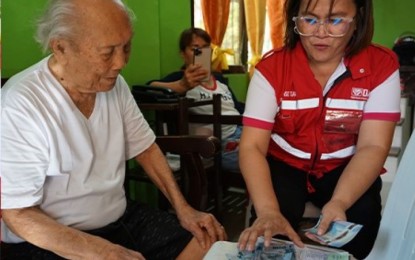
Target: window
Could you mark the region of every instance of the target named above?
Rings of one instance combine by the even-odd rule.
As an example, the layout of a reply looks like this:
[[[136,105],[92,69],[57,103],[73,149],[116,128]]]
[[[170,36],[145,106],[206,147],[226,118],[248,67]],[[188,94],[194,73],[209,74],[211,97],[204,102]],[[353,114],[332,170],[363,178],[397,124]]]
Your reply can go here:
[[[231,0],[230,5],[229,20],[221,48],[234,50],[235,56],[227,55],[227,60],[229,65],[243,65],[246,69],[247,64],[251,57],[248,39],[247,38],[244,14],[244,4],[243,0]],[[201,0],[193,0],[193,26],[204,29],[203,17],[201,7]],[[270,39],[269,26],[269,21],[267,16],[266,19],[264,41],[262,55],[272,49],[272,43]]]
[[[244,63],[242,57],[245,55],[246,57],[246,49],[244,54],[243,52],[244,48],[244,42],[243,38],[245,38],[244,22],[243,7],[243,0],[231,0],[230,5],[229,18],[227,27],[221,48],[226,49],[230,49],[234,50],[235,56],[227,55],[227,60],[229,65],[240,65]],[[202,12],[201,7],[201,0],[193,0],[193,25],[200,28],[205,29],[204,25]]]

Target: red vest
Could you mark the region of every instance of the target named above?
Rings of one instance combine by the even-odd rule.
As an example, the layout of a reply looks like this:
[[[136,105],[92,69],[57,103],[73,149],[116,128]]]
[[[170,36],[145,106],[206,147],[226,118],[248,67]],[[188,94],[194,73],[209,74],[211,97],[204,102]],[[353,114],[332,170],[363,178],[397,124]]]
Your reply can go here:
[[[378,46],[372,45],[350,59],[344,61],[348,71],[338,78],[327,94],[323,96],[322,88],[314,76],[308,64],[307,57],[300,42],[293,51],[283,49],[269,53],[256,67],[274,88],[278,105],[280,109],[276,116],[268,153],[275,158],[318,177],[327,172],[349,161],[355,150],[360,123],[363,117],[363,109],[371,91],[388,78],[399,66],[396,56],[392,51]]]

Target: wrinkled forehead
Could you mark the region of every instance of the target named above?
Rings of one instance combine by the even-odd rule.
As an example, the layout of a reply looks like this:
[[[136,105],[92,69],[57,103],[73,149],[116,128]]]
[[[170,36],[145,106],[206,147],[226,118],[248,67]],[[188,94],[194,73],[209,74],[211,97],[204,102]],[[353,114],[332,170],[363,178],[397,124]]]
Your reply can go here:
[[[127,12],[119,3],[114,2],[114,0],[74,0],[75,3],[76,21],[81,27],[92,27],[98,24],[103,24],[105,27],[112,24],[117,25],[130,24],[131,22]]]
[[[132,26],[130,18],[124,8],[112,0],[80,0],[80,4],[76,6],[77,10],[76,27],[80,37],[89,37],[87,38],[96,37],[115,37],[113,38],[122,37],[128,37],[129,34],[132,34]]]

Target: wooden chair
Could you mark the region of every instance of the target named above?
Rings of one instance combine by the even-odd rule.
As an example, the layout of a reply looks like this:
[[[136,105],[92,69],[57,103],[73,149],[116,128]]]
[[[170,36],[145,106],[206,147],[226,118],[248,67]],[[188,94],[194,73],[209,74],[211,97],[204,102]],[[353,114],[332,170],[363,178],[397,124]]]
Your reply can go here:
[[[209,158],[215,156],[220,150],[220,142],[216,137],[210,136],[199,136],[182,135],[178,136],[158,136],[156,142],[164,153],[168,152],[180,155],[180,170],[174,173],[177,181],[178,181],[184,195],[191,206],[199,210],[205,210],[207,207],[208,192],[207,185],[207,175],[204,166],[202,162],[202,158]],[[125,182],[125,186],[127,197],[130,193],[129,184],[132,181],[152,182],[140,167],[127,168]],[[162,193],[159,191],[159,197],[164,198],[164,202],[167,201]],[[166,206],[166,205],[162,203],[161,207]]]
[[[141,110],[153,110],[159,112],[155,122],[157,135],[166,135],[164,129],[168,128],[167,135],[181,135],[188,134],[189,122],[196,123],[202,123],[213,124],[214,131],[214,135],[219,141],[219,146],[218,153],[215,154],[214,159],[213,169],[208,168],[205,172],[208,172],[209,175],[213,175],[211,179],[209,187],[215,198],[215,204],[214,213],[219,219],[223,208],[222,203],[224,185],[222,179],[224,175],[229,176],[236,176],[236,178],[232,178],[240,183],[244,183],[239,173],[223,173],[221,165],[222,165],[220,152],[221,140],[221,124],[241,124],[242,120],[242,116],[227,116],[221,115],[221,95],[214,95],[212,100],[195,101],[182,97],[178,99],[178,102],[168,103],[143,103],[137,102]],[[189,108],[197,106],[203,106],[206,105],[212,105],[214,111],[213,115],[195,115],[188,112]],[[231,178],[226,178],[225,181],[226,185],[231,182],[227,180]],[[185,179],[183,183],[187,183]]]
[[[214,178],[212,183],[214,196],[215,196],[215,206],[218,219],[223,209],[222,201],[224,190],[231,185],[234,185],[238,187],[245,188],[245,184],[242,177],[240,173],[230,172],[225,172],[222,167],[222,160],[221,153],[217,153],[214,158]],[[221,145],[222,133],[222,125],[225,124],[242,125],[242,115],[222,115],[221,110],[221,94],[214,94],[212,100],[207,103],[213,105],[213,115],[189,114],[189,122],[192,123],[213,124],[213,135],[218,139]]]
[[[193,99],[189,99],[185,97],[179,97],[176,102],[158,102],[144,103],[137,99],[137,103],[141,110],[157,112],[155,114],[154,130],[158,136],[173,135],[187,135],[189,130],[189,108],[197,106],[213,105],[213,100],[195,101]],[[215,211],[220,212],[220,204],[219,200],[216,200],[216,206]],[[186,178],[180,182],[186,185],[187,181]],[[218,142],[218,154],[220,151],[220,139]],[[165,205],[166,203],[159,200],[159,204]],[[177,174],[177,179],[180,179],[180,174]],[[221,197],[220,193],[217,197]],[[220,108],[220,102],[219,104],[219,110]],[[188,157],[186,155],[182,157]],[[216,156],[213,157],[220,158]]]

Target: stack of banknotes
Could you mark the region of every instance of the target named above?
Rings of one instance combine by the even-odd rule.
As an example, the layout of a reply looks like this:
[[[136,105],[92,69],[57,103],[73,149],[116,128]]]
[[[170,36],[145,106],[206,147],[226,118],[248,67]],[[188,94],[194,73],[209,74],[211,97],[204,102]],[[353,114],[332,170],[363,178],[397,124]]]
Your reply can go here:
[[[226,259],[229,260],[299,260],[350,260],[350,255],[348,252],[340,250],[327,247],[317,246],[311,245],[307,245],[303,248],[300,248],[294,245],[292,242],[283,240],[276,239],[272,239],[271,244],[268,248],[264,246],[264,241],[263,237],[259,237],[257,241],[256,246],[254,251],[240,251],[236,254],[226,254]]]
[[[317,232],[320,223],[321,217],[317,224],[313,227],[309,229],[304,230],[306,236],[310,239],[321,244],[339,248],[352,240],[362,228],[362,225],[350,222],[344,221],[336,221],[332,222],[328,229],[326,233],[322,235],[318,235]]]
[[[351,241],[361,229],[362,225],[344,221],[333,221],[324,235],[318,235],[317,233],[321,218],[313,228],[303,230],[308,238],[325,246],[307,245],[303,248],[299,248],[289,241],[274,239],[273,238],[270,247],[264,247],[264,238],[262,237],[258,238],[255,249],[254,251],[240,251],[236,254],[226,254],[227,260],[263,260],[267,259],[278,260],[300,260],[304,259],[311,260],[349,260],[351,256],[348,252],[341,250],[331,248],[326,246],[337,247],[341,247]]]
[[[362,225],[357,224],[345,221],[334,221],[330,226],[326,233],[318,236],[317,232],[321,218],[314,227],[303,230],[306,236],[324,246],[305,244],[304,248],[299,248],[290,241],[276,239],[272,239],[271,243],[269,247],[265,247],[263,237],[257,238],[255,249],[252,251],[243,250],[245,251],[238,250],[237,242],[219,241],[214,244],[203,260],[264,260],[268,259],[277,260],[349,260],[354,258],[347,252],[334,247],[341,247],[352,240],[358,233],[361,229]]]

